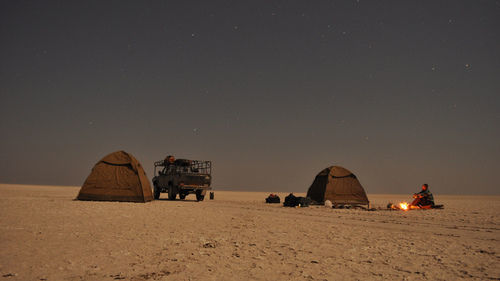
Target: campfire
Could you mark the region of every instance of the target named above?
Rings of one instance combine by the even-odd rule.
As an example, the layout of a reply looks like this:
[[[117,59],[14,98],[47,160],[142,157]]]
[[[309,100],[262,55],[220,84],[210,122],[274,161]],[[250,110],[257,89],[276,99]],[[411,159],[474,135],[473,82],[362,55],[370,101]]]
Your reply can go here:
[[[387,209],[394,210],[400,210],[404,211],[415,210],[436,209],[443,209],[443,205],[427,205],[423,206],[417,205],[413,205],[404,201],[396,204],[389,202],[387,206]]]
[[[399,203],[400,210],[401,209],[405,211],[409,210],[410,208],[409,204],[406,202],[403,202]]]
[[[389,203],[387,207],[391,209],[398,210],[409,211],[407,210],[413,209],[411,205],[409,203],[405,202],[400,202],[399,204],[395,204]]]

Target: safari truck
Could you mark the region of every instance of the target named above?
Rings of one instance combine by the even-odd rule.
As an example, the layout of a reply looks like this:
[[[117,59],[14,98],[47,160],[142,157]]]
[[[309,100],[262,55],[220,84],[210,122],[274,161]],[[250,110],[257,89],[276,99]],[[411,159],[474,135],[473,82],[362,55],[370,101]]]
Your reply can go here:
[[[192,160],[184,159],[176,159],[172,156],[168,156],[163,160],[154,162],[154,176],[152,180],[154,188],[154,198],[159,199],[161,193],[168,193],[168,200],[175,200],[178,194],[180,199],[185,199],[188,194],[196,194],[196,201],[203,201],[207,190],[211,190],[211,161]]]

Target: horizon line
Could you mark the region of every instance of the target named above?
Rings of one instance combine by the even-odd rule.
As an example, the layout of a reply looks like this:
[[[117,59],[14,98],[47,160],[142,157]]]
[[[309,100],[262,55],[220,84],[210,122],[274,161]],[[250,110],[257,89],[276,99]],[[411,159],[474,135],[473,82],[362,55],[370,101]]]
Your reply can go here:
[[[256,190],[240,189],[242,190],[227,189],[223,187],[216,188],[211,190],[215,192],[217,191],[230,192],[244,192],[267,193],[304,193],[308,192],[284,191]],[[63,187],[78,188],[82,187],[78,185],[59,185],[37,184],[30,184],[8,183],[1,183],[0,181],[0,185],[28,186],[52,187]],[[439,196],[500,196],[500,194],[439,194]],[[407,196],[409,193],[367,193],[367,195],[402,195]]]

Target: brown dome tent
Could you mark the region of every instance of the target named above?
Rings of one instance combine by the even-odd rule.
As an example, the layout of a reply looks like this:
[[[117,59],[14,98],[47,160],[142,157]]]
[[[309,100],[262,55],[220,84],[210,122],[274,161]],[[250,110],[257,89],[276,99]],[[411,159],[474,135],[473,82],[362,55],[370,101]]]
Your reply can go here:
[[[364,190],[357,178],[351,171],[339,166],[331,166],[321,171],[316,177],[309,189],[306,196],[319,203],[323,203],[325,200],[329,200],[334,204],[368,205],[369,203],[368,199]]]
[[[99,161],[93,168],[83,185],[77,197],[78,200],[115,201],[140,202],[147,202],[153,200],[151,187],[143,168],[136,158],[124,151],[117,151],[106,156]]]

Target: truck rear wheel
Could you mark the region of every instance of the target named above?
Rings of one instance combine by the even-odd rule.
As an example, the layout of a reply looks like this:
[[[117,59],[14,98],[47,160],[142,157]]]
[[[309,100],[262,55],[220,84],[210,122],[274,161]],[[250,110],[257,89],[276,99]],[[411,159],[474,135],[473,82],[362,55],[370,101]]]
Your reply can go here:
[[[203,201],[205,196],[203,195],[201,190],[197,190],[199,191],[196,191],[196,197],[197,201]]]
[[[179,197],[182,201],[183,200],[186,198],[186,194],[184,193],[179,193]]]
[[[168,199],[171,200],[175,200],[175,199],[177,195],[177,187],[172,185],[169,185],[168,194]]]

